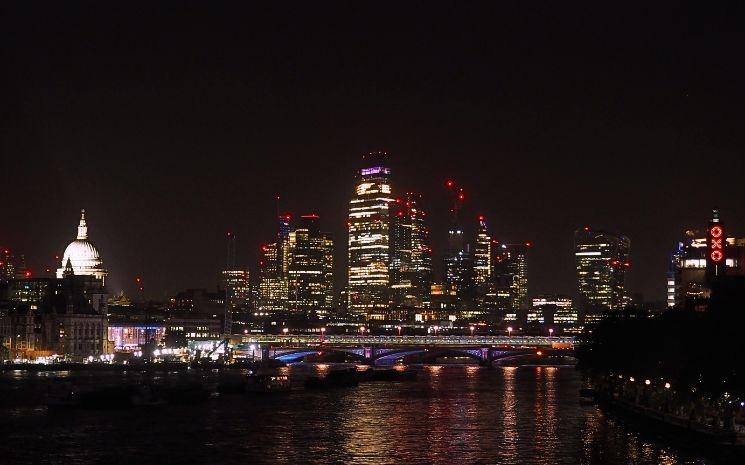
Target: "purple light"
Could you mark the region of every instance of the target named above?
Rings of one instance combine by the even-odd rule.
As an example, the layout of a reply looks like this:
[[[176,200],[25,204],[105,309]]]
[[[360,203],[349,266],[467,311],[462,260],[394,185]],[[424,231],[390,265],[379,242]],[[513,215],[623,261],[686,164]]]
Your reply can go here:
[[[390,169],[385,167],[383,167],[377,166],[379,167],[374,167],[362,169],[361,170],[360,172],[362,176],[367,176],[377,174],[390,174]]]

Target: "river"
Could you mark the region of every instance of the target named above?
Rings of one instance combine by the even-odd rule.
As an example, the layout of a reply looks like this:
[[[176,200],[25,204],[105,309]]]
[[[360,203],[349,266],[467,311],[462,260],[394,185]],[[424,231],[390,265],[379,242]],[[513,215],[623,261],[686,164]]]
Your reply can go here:
[[[0,463],[5,464],[281,464],[587,464],[607,465],[648,464],[722,464],[733,460],[717,448],[693,448],[672,438],[647,432],[642,433],[592,406],[581,406],[577,400],[582,377],[573,367],[536,367],[482,368],[474,366],[423,366],[417,381],[364,383],[356,388],[327,391],[304,391],[301,382],[304,377],[330,367],[300,364],[282,370],[290,374],[295,387],[289,395],[262,398],[226,397],[191,406],[165,406],[125,410],[49,413],[43,403],[47,385],[56,377],[67,377],[82,382],[136,375],[89,373],[0,373]]]

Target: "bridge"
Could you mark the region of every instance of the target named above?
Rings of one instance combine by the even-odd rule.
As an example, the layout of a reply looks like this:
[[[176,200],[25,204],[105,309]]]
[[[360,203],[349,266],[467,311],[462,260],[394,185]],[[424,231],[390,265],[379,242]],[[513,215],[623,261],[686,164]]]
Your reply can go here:
[[[507,360],[536,355],[539,351],[546,355],[569,355],[573,353],[575,339],[571,337],[515,336],[409,336],[331,335],[305,335],[268,335],[244,336],[241,342],[256,344],[262,352],[263,357],[276,359],[286,363],[298,362],[306,358],[338,353],[363,363],[370,363],[376,365],[391,365],[400,360],[406,363],[420,363],[435,360],[441,357],[467,357],[482,363]]]

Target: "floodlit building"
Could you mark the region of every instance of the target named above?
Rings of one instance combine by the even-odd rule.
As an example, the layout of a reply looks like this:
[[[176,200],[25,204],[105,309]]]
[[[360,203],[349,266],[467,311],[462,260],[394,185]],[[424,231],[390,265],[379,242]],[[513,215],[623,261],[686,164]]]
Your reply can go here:
[[[88,240],[88,228],[85,216],[85,210],[81,210],[81,217],[78,226],[76,239],[67,246],[64,252],[60,268],[57,269],[57,278],[62,278],[65,273],[66,269],[69,265],[75,275],[86,275],[93,276],[100,280],[105,286],[105,279],[108,273],[103,266],[103,262],[96,247]]]
[[[370,319],[384,319],[391,302],[389,269],[391,256],[390,245],[391,205],[394,201],[390,177],[392,172],[385,165],[386,152],[370,152],[364,158],[367,166],[360,170],[349,205],[348,224],[348,308],[349,314]]]
[[[578,284],[578,294],[580,302],[580,309],[586,324],[597,323],[607,311],[621,310],[625,304],[625,289],[626,273],[630,266],[629,256],[630,248],[630,241],[628,237],[585,227],[576,231],[574,237],[574,250]]]
[[[489,234],[485,217],[481,214],[478,218],[478,226],[476,236],[474,255],[474,278],[477,286],[481,285],[491,280],[493,269],[493,264],[492,239]]]
[[[291,216],[287,214],[278,216],[279,224],[276,242],[261,245],[259,263],[259,299],[258,312],[264,314],[273,314],[286,311],[288,302],[287,253]]]
[[[515,321],[524,316],[529,307],[528,296],[528,252],[531,246],[530,241],[525,243],[499,244],[495,251],[493,278],[497,305],[505,321]]]
[[[288,297],[288,311],[295,313],[305,313],[309,315],[313,313],[320,317],[326,317],[329,313],[333,299],[333,240],[330,235],[319,231],[318,222],[319,216],[315,214],[308,214],[300,217],[299,225],[289,233],[288,246],[286,250],[287,262]]]

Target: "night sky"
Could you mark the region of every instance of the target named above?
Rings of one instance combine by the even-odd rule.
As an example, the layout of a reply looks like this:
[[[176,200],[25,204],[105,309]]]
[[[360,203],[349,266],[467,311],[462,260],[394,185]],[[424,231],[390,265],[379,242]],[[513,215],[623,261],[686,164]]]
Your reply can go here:
[[[2,188],[0,243],[24,254],[34,271],[41,271],[74,238],[80,207],[87,210],[91,239],[102,253],[112,291],[132,291],[134,275],[143,275],[149,298],[159,298],[188,287],[214,287],[225,260],[225,233],[233,230],[238,236],[238,260],[255,272],[258,245],[274,236],[275,194],[281,193],[283,211],[320,213],[322,226],[336,234],[338,264],[346,265],[346,206],[363,152],[379,148],[389,151],[396,191],[420,190],[431,216],[436,257],[441,258],[448,205],[443,181],[450,176],[467,190],[467,215],[485,214],[497,240],[534,242],[530,265],[530,292],[574,293],[573,230],[584,225],[621,232],[631,237],[633,263],[628,289],[662,301],[668,254],[684,228],[704,226],[715,204],[731,232],[745,237],[745,3],[700,2],[694,9],[674,3],[652,7],[628,2],[575,4],[564,2],[344,2],[279,2],[265,10],[240,2],[176,2],[170,3],[110,2],[4,2],[0,8],[0,184]],[[346,280],[345,266],[339,266],[337,282]]]

